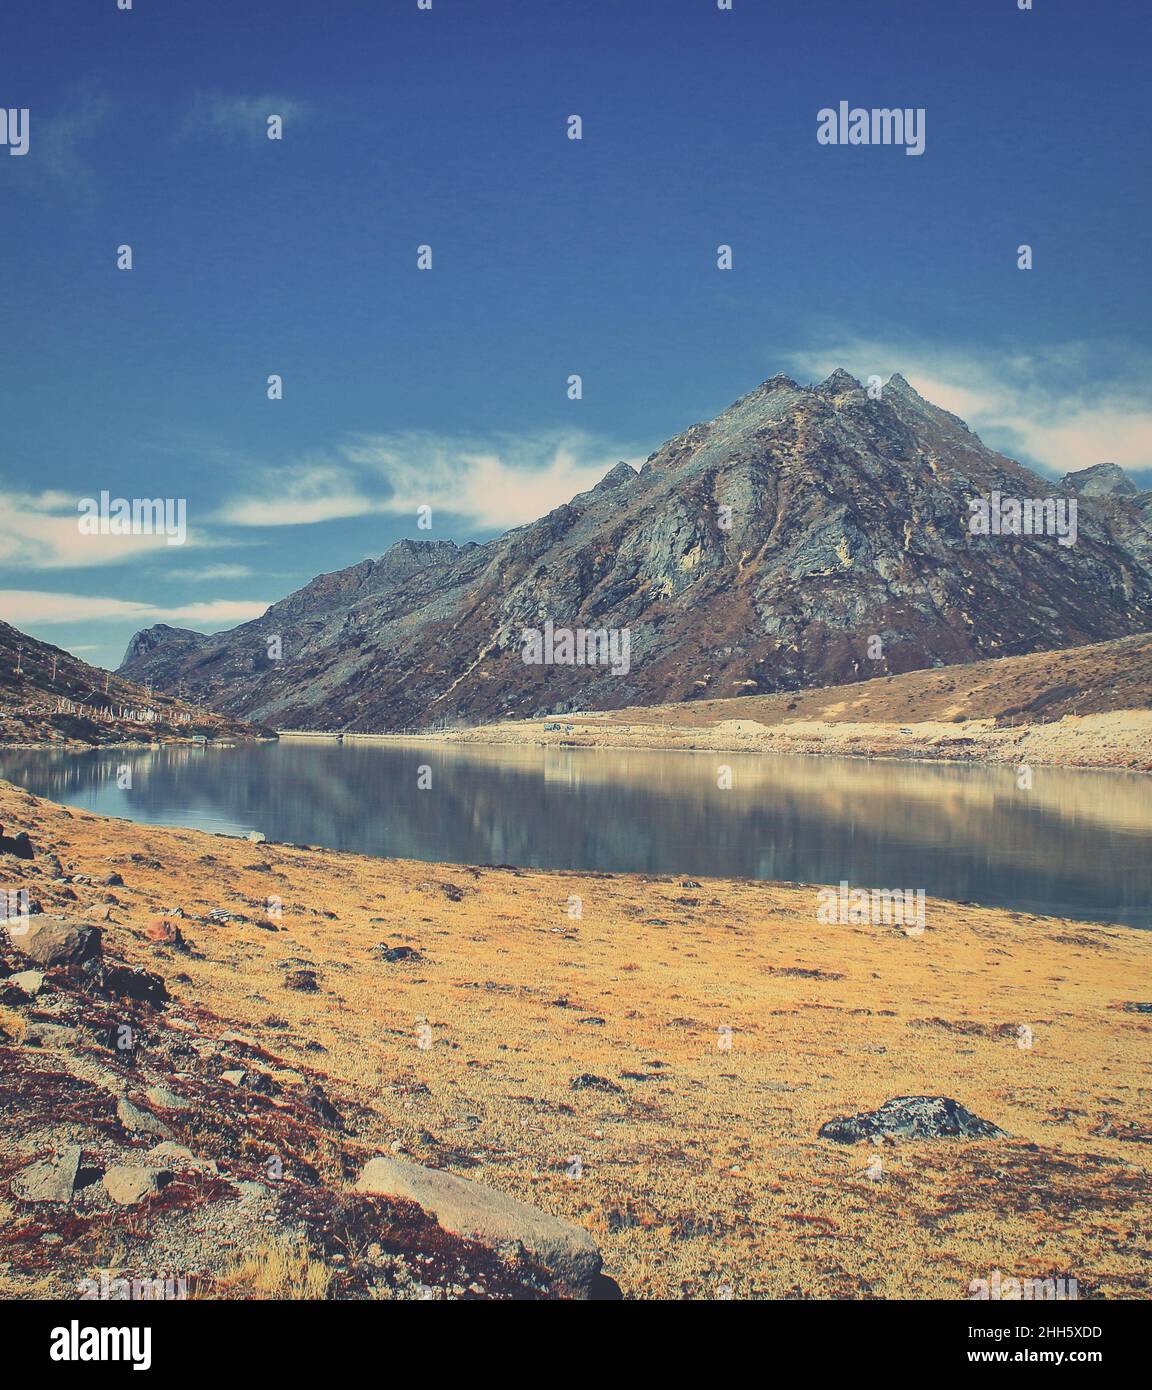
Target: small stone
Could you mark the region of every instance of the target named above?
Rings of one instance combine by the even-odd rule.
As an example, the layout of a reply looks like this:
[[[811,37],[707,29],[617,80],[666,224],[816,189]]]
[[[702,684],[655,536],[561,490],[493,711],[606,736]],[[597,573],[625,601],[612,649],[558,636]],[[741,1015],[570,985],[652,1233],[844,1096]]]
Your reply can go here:
[[[147,939],[158,944],[166,945],[178,949],[186,949],[187,943],[178,924],[168,918],[162,917],[152,918],[145,929],[145,935]]]
[[[301,992],[317,992],[319,988],[314,971],[298,969],[289,972],[284,979],[284,987]]]
[[[593,1074],[585,1073],[579,1075],[571,1080],[570,1085],[572,1090],[577,1091],[585,1089],[591,1089],[607,1093],[623,1094],[623,1088],[610,1080]]]
[[[6,984],[14,986],[19,989],[30,998],[35,998],[44,987],[45,977],[41,971],[23,971],[8,977]]]
[[[179,1111],[191,1109],[190,1103],[178,1095],[160,1086],[154,1086],[145,1091],[145,1098],[153,1105],[160,1109],[166,1110]]]
[[[422,961],[422,957],[419,951],[407,946],[390,947],[382,945],[376,949],[381,959],[389,963],[397,963],[409,961],[414,963]]]
[[[35,1163],[21,1170],[13,1179],[9,1187],[14,1195],[23,1201],[68,1203],[72,1197],[80,1164],[81,1150],[79,1146],[68,1146],[58,1159]]]
[[[109,1169],[104,1175],[103,1182],[105,1189],[115,1203],[125,1206],[134,1205],[159,1192],[171,1175],[162,1169],[119,1165]]]
[[[168,1141],[155,1146],[148,1154],[149,1166],[164,1168],[171,1164],[182,1164],[214,1174],[219,1171],[216,1161],[196,1156],[189,1148],[174,1142]]]
[[[117,1102],[117,1116],[122,1127],[128,1134],[149,1134],[161,1139],[169,1140],[174,1138],[173,1131],[156,1117],[141,1110],[122,1097]]]
[[[72,1048],[75,1044],[75,1030],[70,1026],[34,1021],[28,1023],[24,1037],[24,1045],[52,1050],[62,1048]]]

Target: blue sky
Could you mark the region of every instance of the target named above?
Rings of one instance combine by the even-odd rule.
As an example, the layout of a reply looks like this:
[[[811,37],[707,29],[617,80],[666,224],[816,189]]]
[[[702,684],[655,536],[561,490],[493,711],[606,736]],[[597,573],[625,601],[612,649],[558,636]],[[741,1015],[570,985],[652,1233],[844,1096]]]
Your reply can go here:
[[[380,552],[401,535],[482,539],[533,517],[587,485],[622,456],[634,461],[779,370],[816,380],[840,363],[859,374],[901,372],[998,446],[1054,474],[1110,458],[1137,469],[1152,466],[1147,248],[1152,157],[1145,66],[1152,24],[1143,2],[989,1],[736,0],[730,13],[708,0],[438,0],[426,12],[412,0],[133,0],[5,0],[0,106],[30,109],[29,154],[0,157],[5,232],[0,291],[5,350],[0,380],[0,616],[101,664],[116,664],[131,631],[159,620],[213,631],[249,616],[314,576]],[[99,494],[187,498],[189,541],[77,536],[77,500]],[[926,152],[817,144],[817,111],[838,104],[926,109]],[[1034,246],[1035,270],[1016,269],[1016,246]],[[433,506],[433,530],[416,530],[418,504]],[[264,137],[271,113],[284,117],[283,141]],[[267,400],[268,374],[283,376],[284,400]],[[433,246],[433,270],[416,270],[416,247]],[[716,269],[718,244],[733,246],[733,270]],[[116,269],[116,247],[132,245],[134,269]],[[583,400],[567,399],[569,374],[583,376]],[[566,138],[571,113],[583,117],[583,140]]]

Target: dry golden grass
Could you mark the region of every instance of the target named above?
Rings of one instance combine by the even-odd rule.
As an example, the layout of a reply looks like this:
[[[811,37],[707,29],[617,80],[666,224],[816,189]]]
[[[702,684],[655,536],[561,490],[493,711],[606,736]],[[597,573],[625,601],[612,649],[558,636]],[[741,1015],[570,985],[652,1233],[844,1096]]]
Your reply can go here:
[[[26,1025],[24,1020],[18,1012],[5,1006],[0,1006],[0,1040],[6,1037],[18,1043],[22,1041],[26,1032]]]
[[[167,977],[176,1017],[205,1007],[257,1042],[322,1074],[368,1148],[453,1163],[460,1172],[590,1227],[599,1237],[609,1270],[630,1296],[709,1296],[729,1284],[739,1296],[958,1298],[994,1268],[1021,1278],[1071,1272],[1085,1295],[1146,1296],[1152,1246],[1148,1046],[1152,1020],[1122,1005],[1151,997],[1152,935],[929,900],[923,937],[878,927],[819,924],[813,888],[715,879],[687,888],[674,879],[453,867],[263,845],[69,814],[0,787],[0,821],[23,828],[81,873],[122,872],[126,887],[92,897],[113,900],[108,949]],[[821,1123],[908,1094],[946,1094],[1010,1132],[1010,1140],[845,1148],[817,1138]],[[148,918],[177,903],[191,916],[181,925],[203,958],[167,953],[143,939]],[[318,993],[285,989],[288,968],[314,967]],[[250,924],[213,925],[193,919],[217,907],[249,916]],[[622,1093],[570,1088],[582,1072],[611,1080]],[[378,944],[416,948],[421,959],[387,964]],[[284,904],[274,932],[261,926],[270,894]],[[1032,1029],[1032,1047],[1019,1047],[1019,1026]],[[584,915],[568,917],[573,894]]]
[[[212,1291],[213,1297],[265,1300],[321,1300],[326,1299],[333,1275],[324,1265],[311,1257],[302,1242],[277,1240],[248,1251],[222,1272]]]

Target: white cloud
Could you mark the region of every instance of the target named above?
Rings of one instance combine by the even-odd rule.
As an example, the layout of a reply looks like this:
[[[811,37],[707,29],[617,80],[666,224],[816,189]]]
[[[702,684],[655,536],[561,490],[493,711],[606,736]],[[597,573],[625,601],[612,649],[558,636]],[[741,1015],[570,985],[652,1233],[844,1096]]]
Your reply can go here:
[[[924,398],[962,418],[992,446],[1056,475],[1108,461],[1136,471],[1152,467],[1152,399],[1149,394],[1147,363],[1138,362],[1131,351],[1111,350],[1103,364],[1109,383],[1101,387],[1093,378],[1102,371],[1103,351],[1075,343],[1023,354],[846,337],[825,349],[794,354],[789,358],[793,371],[820,380],[837,367],[845,367],[860,379],[900,372]]]
[[[219,600],[166,607],[117,598],[28,590],[0,590],[0,617],[17,627],[40,624],[125,620],[144,625],[160,622],[178,622],[186,626],[211,631],[251,620],[262,615],[269,606],[267,602],[238,600]]]
[[[578,432],[479,440],[415,432],[357,436],[338,448],[330,459],[304,462],[289,469],[269,470],[258,493],[235,498],[223,507],[217,519],[236,527],[297,525],[374,514],[414,515],[421,505],[462,518],[480,529],[502,530],[532,521],[595,485],[628,451],[608,448]]]
[[[89,535],[80,532],[79,496],[48,490],[40,494],[0,492],[0,513],[5,523],[0,530],[0,565],[37,570],[93,567],[131,562],[161,553],[172,559],[182,550],[207,544],[205,540],[189,531],[183,546],[171,546],[164,534],[142,535]]]
[[[218,564],[194,568],[174,569],[167,572],[165,577],[197,582],[233,580],[251,577],[254,572],[250,567],[238,564]]]

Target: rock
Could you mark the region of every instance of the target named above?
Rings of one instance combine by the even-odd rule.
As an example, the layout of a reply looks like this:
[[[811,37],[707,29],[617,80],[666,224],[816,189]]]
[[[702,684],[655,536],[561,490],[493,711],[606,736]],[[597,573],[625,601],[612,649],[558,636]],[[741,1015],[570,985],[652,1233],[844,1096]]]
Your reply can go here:
[[[160,1168],[119,1165],[106,1170],[103,1180],[104,1188],[115,1203],[124,1206],[134,1205],[158,1193],[170,1178],[171,1174]]]
[[[149,1134],[161,1139],[170,1140],[174,1138],[173,1131],[158,1118],[138,1108],[122,1097],[117,1102],[117,1116],[122,1127],[128,1134]]]
[[[529,1204],[469,1180],[396,1157],[375,1157],[364,1166],[355,1191],[415,1202],[450,1233],[497,1248],[509,1244],[520,1245],[530,1258],[545,1267],[576,1297],[586,1298],[602,1266],[601,1254],[591,1234],[581,1226],[566,1222]]]
[[[158,944],[170,946],[176,949],[187,950],[188,944],[178,924],[166,917],[158,917],[152,919],[145,928],[145,935],[148,940]]]
[[[0,826],[0,853],[12,855],[17,858],[27,860],[35,858],[35,850],[26,832],[19,832],[13,837],[4,836],[3,826]]]
[[[162,1110],[177,1111],[188,1110],[192,1108],[189,1102],[182,1097],[160,1086],[153,1086],[145,1091],[145,1098],[153,1105]]]
[[[16,945],[20,952],[41,966],[47,968],[58,967],[85,974],[95,974],[101,966],[103,953],[101,931],[96,925],[64,918],[40,917],[29,925],[27,932],[18,938]]]
[[[244,1084],[247,1074],[246,1070],[240,1069],[221,1071],[221,1079],[236,1087],[242,1086]]]
[[[337,1129],[343,1128],[343,1117],[331,1102],[324,1090],[319,1084],[313,1083],[307,1086],[302,1102],[308,1110],[323,1122]]]
[[[1131,1001],[1124,1004],[1125,1011],[1144,1014],[1152,1014],[1152,1002],[1143,1002]]]
[[[121,875],[117,872],[111,872],[100,881],[102,886],[109,887],[124,886],[124,881]]]
[[[181,1163],[207,1172],[218,1173],[218,1167],[215,1161],[198,1157],[189,1148],[174,1142],[166,1141],[153,1148],[147,1156],[149,1166],[163,1168],[172,1163]]]
[[[841,1143],[855,1143],[866,1139],[887,1137],[926,1140],[944,1138],[966,1138],[971,1139],[1009,1137],[1001,1128],[974,1115],[956,1101],[948,1097],[916,1096],[890,1099],[875,1111],[830,1120],[819,1129],[818,1136]]]
[[[75,1030],[71,1027],[37,1021],[27,1023],[23,1041],[26,1046],[43,1048],[51,1050],[62,1048],[74,1048],[76,1044]]]
[[[319,988],[314,971],[301,969],[289,971],[283,982],[285,988],[303,992],[317,992]]]
[[[45,977],[43,972],[31,970],[17,973],[8,977],[6,984],[14,986],[20,990],[29,998],[35,998],[44,987]]]
[[[266,836],[261,832],[253,830],[248,833],[245,838],[252,843],[262,843],[266,841]]]
[[[389,963],[396,963],[407,961],[418,962],[422,960],[421,953],[416,949],[405,946],[390,947],[382,945],[376,948],[381,959]]]
[[[154,973],[125,966],[111,966],[104,971],[103,991],[112,997],[132,999],[160,1008],[170,1000],[163,978]]]
[[[81,1157],[80,1146],[68,1146],[56,1161],[46,1161],[35,1163],[20,1171],[12,1180],[9,1188],[15,1196],[24,1201],[66,1203],[71,1200],[75,1186]]]
[[[684,878],[679,881],[679,885],[681,888],[692,889],[698,889],[701,887],[700,883],[690,878]]]
[[[623,1088],[610,1080],[593,1074],[583,1073],[572,1079],[570,1083],[571,1089],[575,1091],[590,1089],[608,1093],[623,1094]]]

